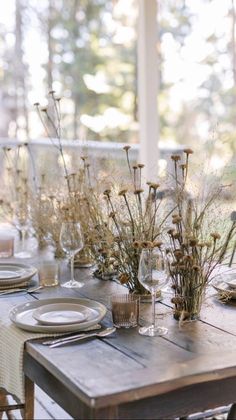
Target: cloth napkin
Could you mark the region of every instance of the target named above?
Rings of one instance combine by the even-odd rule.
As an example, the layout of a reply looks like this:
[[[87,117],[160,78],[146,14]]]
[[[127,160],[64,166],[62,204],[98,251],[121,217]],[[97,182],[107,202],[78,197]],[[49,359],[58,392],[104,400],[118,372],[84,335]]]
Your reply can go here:
[[[20,329],[12,323],[9,317],[9,313],[13,306],[7,302],[1,302],[0,323],[0,388],[4,388],[9,393],[13,395],[22,403],[24,403],[24,386],[23,363],[24,346],[26,341],[33,339],[38,339],[38,338],[59,336],[62,334],[51,334],[28,332]],[[94,327],[88,328],[87,330],[96,328]]]

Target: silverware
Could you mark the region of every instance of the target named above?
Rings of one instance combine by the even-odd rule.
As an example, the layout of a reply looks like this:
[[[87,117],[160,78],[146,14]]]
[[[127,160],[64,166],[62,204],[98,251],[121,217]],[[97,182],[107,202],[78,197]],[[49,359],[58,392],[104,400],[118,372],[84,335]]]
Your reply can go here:
[[[0,296],[21,292],[25,292],[32,293],[37,291],[43,288],[41,287],[43,286],[33,286],[35,287],[27,288],[17,288],[5,290],[1,292],[0,291]]]
[[[68,338],[76,338],[82,336],[84,336],[98,330],[101,330],[101,325],[99,324],[94,325],[96,326],[92,326],[85,330],[81,332],[68,332],[62,335],[60,335],[60,337],[56,339],[54,338],[45,339],[41,344],[44,345],[48,346],[54,344],[55,344],[58,342],[63,342],[63,340],[68,340]]]
[[[105,328],[107,329],[98,332],[83,334],[79,334],[76,336],[74,336],[62,339],[55,340],[54,344],[50,344],[49,347],[52,348],[60,347],[71,343],[77,342],[84,339],[95,337],[105,337],[110,335],[116,331],[116,329],[115,327],[111,327],[109,328]]]

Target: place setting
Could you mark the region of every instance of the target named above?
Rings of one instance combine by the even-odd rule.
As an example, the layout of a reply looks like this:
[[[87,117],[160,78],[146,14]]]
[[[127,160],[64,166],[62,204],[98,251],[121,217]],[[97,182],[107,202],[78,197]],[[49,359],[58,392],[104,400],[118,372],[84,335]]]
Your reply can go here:
[[[0,296],[6,294],[20,290],[27,290],[33,276],[37,273],[37,269],[33,266],[20,263],[14,263],[11,262],[7,263],[0,263]]]
[[[236,300],[236,271],[233,269],[229,269],[224,272],[217,275],[212,285],[217,292],[217,297],[218,295],[219,300],[225,303],[230,301],[232,300]]]
[[[102,304],[93,300],[78,298],[51,298],[24,303],[13,308],[9,314],[10,320],[19,328],[26,331],[50,334],[80,331],[91,327],[99,323],[104,317],[106,313],[106,307]]]

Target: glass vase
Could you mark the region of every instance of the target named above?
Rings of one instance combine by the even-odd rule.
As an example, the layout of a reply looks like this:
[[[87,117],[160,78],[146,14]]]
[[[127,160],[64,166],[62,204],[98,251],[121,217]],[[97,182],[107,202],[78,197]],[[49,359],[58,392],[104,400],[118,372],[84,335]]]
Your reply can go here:
[[[197,293],[191,292],[193,293],[185,293],[184,289],[181,294],[181,291],[172,298],[172,302],[174,303],[174,318],[177,320],[195,320],[199,319],[203,299],[205,290],[198,291]]]

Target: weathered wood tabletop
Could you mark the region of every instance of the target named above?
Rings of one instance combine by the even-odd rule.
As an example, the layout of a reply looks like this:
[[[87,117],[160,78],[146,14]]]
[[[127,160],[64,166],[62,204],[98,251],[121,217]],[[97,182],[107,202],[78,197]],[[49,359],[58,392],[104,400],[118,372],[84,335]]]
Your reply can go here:
[[[168,327],[169,333],[164,337],[150,337],[140,336],[137,329],[119,329],[113,336],[102,339],[94,339],[72,344],[66,347],[51,349],[37,342],[28,342],[25,350],[24,367],[26,376],[38,385],[75,418],[93,418],[106,419],[110,418],[147,419],[173,418],[215,407],[236,402],[236,303],[222,304],[216,299],[213,288],[211,295],[206,301],[201,314],[201,320],[187,323],[180,326],[173,318],[171,308],[168,304],[168,298],[157,304],[157,316],[159,324]],[[99,280],[93,277],[91,269],[76,270],[76,277],[85,281],[84,288],[71,290],[59,287],[46,288],[32,297],[25,295],[20,298],[16,296],[7,297],[14,305],[20,303],[25,299],[41,299],[49,297],[84,297],[102,302],[109,308],[109,298],[111,294],[124,289],[115,282]],[[141,324],[149,323],[151,305],[144,302],[141,306]],[[61,275],[62,282],[68,278],[69,270],[64,264]],[[112,325],[110,309],[102,324]]]

